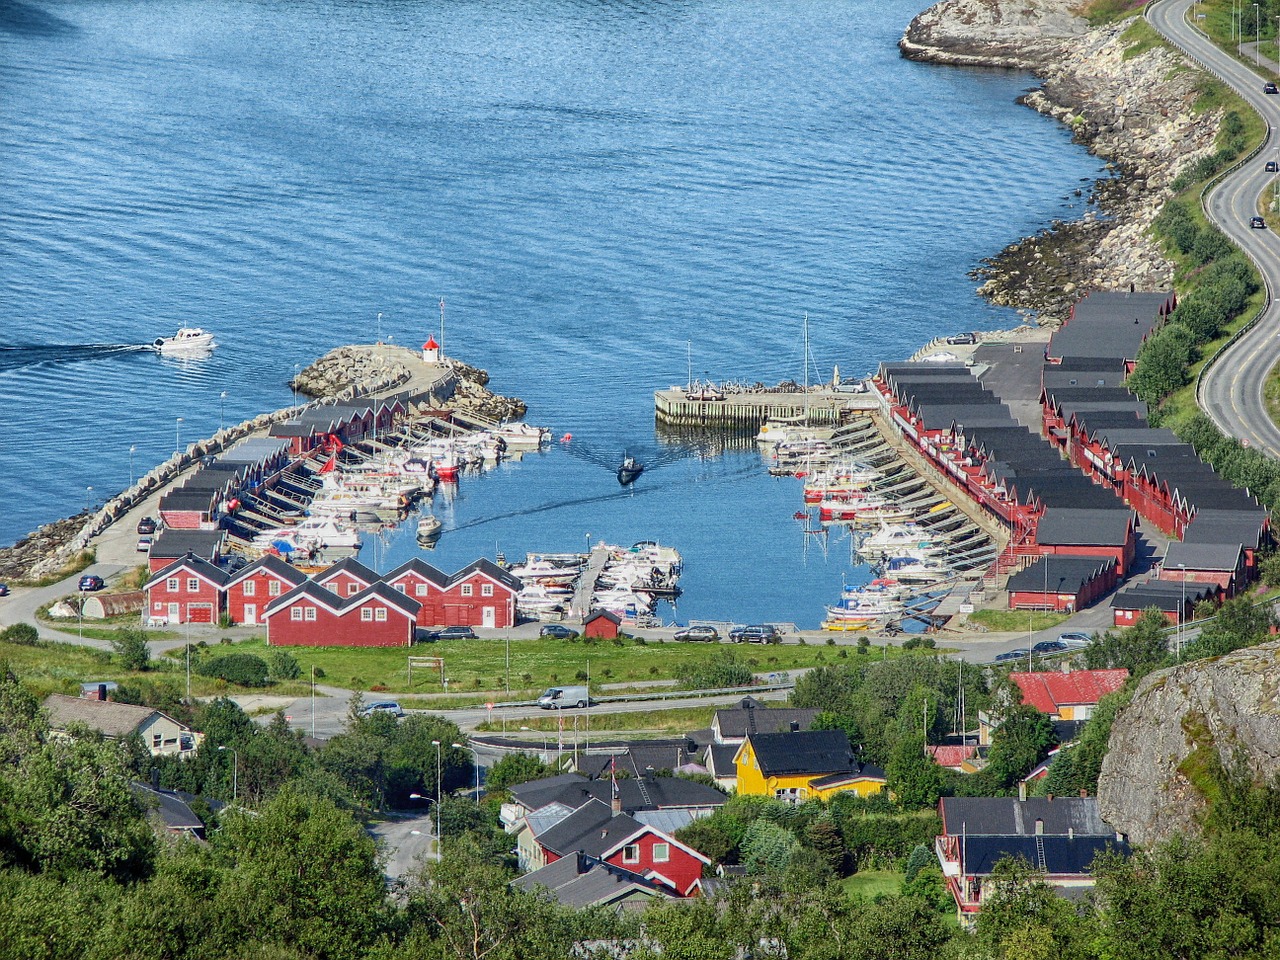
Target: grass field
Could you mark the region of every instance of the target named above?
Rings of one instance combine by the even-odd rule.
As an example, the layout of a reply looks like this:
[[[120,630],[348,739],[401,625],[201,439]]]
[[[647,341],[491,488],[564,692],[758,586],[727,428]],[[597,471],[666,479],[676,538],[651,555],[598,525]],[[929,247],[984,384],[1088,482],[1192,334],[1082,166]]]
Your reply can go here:
[[[904,875],[898,871],[860,871],[845,879],[842,884],[847,894],[870,898],[883,894],[894,895],[899,893]]]
[[[510,687],[512,699],[529,699],[555,683],[584,683],[587,674],[595,691],[603,684],[631,682],[638,685],[674,678],[682,665],[704,663],[728,650],[755,672],[772,672],[886,656],[880,648],[860,655],[856,648],[815,645],[726,646],[653,641],[642,644],[632,641],[568,641],[551,638],[510,639]],[[409,685],[407,648],[291,647],[287,651],[296,658],[306,676],[312,664],[324,671],[323,683],[347,688],[412,695],[443,692],[438,669],[415,668]],[[506,691],[506,640],[483,638],[413,646],[412,656],[444,658],[449,693]],[[261,639],[235,643],[236,651],[264,656],[269,650]],[[887,656],[911,655],[891,646]]]
[[[995,632],[1019,632],[1028,630],[1028,623],[1033,632],[1053,627],[1068,619],[1068,615],[1048,612],[991,609],[978,611],[968,616],[967,620]]]
[[[615,731],[642,731],[658,733],[684,733],[688,731],[709,727],[717,706],[668,709],[657,709],[639,712],[610,713],[606,704],[598,709],[591,709],[590,726],[592,732]],[[559,730],[559,718],[549,711],[548,716],[522,719],[517,722],[535,732],[555,732]],[[499,722],[484,722],[475,728],[483,733],[504,730],[503,724]],[[569,725],[569,717],[564,720]]]

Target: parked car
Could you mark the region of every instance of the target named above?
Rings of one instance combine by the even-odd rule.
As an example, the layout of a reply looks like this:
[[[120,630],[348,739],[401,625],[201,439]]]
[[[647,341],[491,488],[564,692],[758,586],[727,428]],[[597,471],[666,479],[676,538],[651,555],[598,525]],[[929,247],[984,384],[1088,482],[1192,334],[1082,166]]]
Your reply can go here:
[[[149,552],[150,549],[153,543],[153,538],[150,536],[143,536],[138,539],[136,546],[137,552]]]
[[[678,641],[699,641],[718,642],[720,638],[718,631],[713,627],[707,626],[692,626],[675,631],[674,638]]]
[[[157,529],[156,521],[152,518],[148,516],[140,519],[136,528],[136,532],[141,535],[151,535],[155,533]]]
[[[1033,653],[1042,655],[1061,652],[1069,649],[1067,644],[1059,640],[1048,640],[1035,643],[1031,649]]]
[[[946,337],[946,343],[952,345],[972,345],[977,343],[976,333],[968,332],[957,334]]]
[[[729,634],[730,640],[735,643],[745,642],[762,643],[777,643],[781,642],[781,636],[772,625],[749,625],[742,627],[737,627],[731,630]]]
[[[1070,648],[1078,648],[1087,646],[1092,642],[1092,638],[1088,634],[1077,632],[1068,632],[1059,635],[1058,641]]]
[[[993,661],[998,663],[1024,659],[1028,659],[1030,655],[1030,651],[1025,648],[1018,648],[997,655]]]
[[[445,627],[439,630],[431,631],[425,635],[423,639],[430,641],[456,639],[474,639],[476,635],[471,627],[463,625],[464,626],[453,626]]]
[[[1266,224],[1265,219],[1261,216],[1254,216],[1250,218],[1250,227],[1253,229],[1266,229]]]
[[[1264,94],[1275,94],[1280,93],[1280,87],[1278,87],[1276,82],[1269,81],[1264,83],[1263,90]]]
[[[0,583],[0,597],[7,596],[9,595],[10,591],[9,587],[5,583]]]
[[[84,575],[79,579],[78,589],[81,591],[96,591],[104,588],[105,583],[102,577],[95,575]]]
[[[548,637],[562,639],[567,639],[576,636],[578,632],[573,629],[562,624],[553,623],[542,626],[539,632],[539,637]]]
[[[1265,165],[1265,172],[1280,172],[1280,162],[1273,160],[1268,160]]]
[[[369,717],[381,714],[389,714],[398,718],[403,717],[404,713],[397,701],[377,701],[365,705],[360,711],[360,716],[365,717]]]

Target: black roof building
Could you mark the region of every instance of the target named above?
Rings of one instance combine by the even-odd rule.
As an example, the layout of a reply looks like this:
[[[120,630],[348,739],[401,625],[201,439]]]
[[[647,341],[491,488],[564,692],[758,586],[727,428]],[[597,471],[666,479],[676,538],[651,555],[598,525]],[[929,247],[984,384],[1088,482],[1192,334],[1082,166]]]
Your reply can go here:
[[[1051,876],[1089,875],[1094,860],[1101,852],[1112,851],[1125,855],[1129,854],[1129,844],[1113,835],[1106,836],[1077,835],[1073,836],[968,836],[962,845],[964,850],[963,873],[968,876],[988,876],[998,862],[1009,857],[1020,858]]]
[[[1073,508],[1052,506],[1046,509],[1038,524],[1036,539],[1040,545],[1078,546],[1123,546],[1128,543],[1134,524],[1134,512],[1113,499],[1115,508]]]
[[[841,730],[819,730],[752,735],[747,738],[761,771],[765,776],[845,773],[856,772],[861,765],[850,744],[847,734]]]
[[[1041,557],[1024,569],[1009,576],[1007,587],[1008,592],[1037,593],[1046,593],[1046,583],[1049,593],[1078,593],[1087,585],[1096,579],[1106,575],[1116,562],[1111,558],[1081,557],[1055,555],[1050,557]]]
[[[945,797],[940,800],[939,807],[945,834],[973,837],[981,835],[1018,836],[1034,837],[1037,833],[1047,836],[1074,834],[1078,835],[1115,836],[1115,829],[1101,817],[1096,797],[1030,797],[1023,799],[1012,797]]]

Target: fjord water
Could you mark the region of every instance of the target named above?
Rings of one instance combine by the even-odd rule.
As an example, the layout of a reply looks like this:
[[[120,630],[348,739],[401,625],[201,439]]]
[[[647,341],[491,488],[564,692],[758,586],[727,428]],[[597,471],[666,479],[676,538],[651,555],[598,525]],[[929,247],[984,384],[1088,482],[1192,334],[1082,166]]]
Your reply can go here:
[[[333,346],[383,337],[414,346],[439,325],[438,300],[447,300],[446,351],[491,371],[493,388],[527,399],[531,421],[574,436],[572,443],[462,483],[457,500],[437,505],[447,529],[431,560],[450,570],[484,553],[575,549],[590,539],[669,541],[687,558],[679,616],[817,623],[851,565],[847,544],[804,539],[791,515],[801,505],[796,481],[769,477],[756,453],[658,442],[652,423],[652,390],[693,376],[768,382],[802,377],[802,318],[808,314],[814,377],[861,374],[942,332],[1012,326],[1018,318],[979,301],[967,272],[1013,239],[1083,211],[1076,187],[1102,170],[1060,127],[1013,103],[1029,76],[924,66],[899,59],[895,44],[917,4],[866,0],[619,0],[494,0],[488,3],[220,0],[10,0],[0,10],[0,387],[0,542],[109,496],[175,449],[228,423],[289,403],[288,376]],[[209,360],[177,362],[140,348],[183,324],[211,328],[221,344]],[[416,551],[411,534],[369,545],[362,558],[384,569]],[[622,490],[611,471],[626,449],[651,465],[635,486]]]

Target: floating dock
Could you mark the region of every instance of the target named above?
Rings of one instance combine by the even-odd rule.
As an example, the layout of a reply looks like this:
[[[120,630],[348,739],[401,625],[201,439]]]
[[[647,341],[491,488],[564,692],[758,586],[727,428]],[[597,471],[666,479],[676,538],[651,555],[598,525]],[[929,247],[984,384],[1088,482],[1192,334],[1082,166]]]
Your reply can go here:
[[[655,420],[661,425],[684,427],[721,427],[735,429],[757,429],[768,419],[791,419],[816,425],[841,423],[847,413],[876,409],[876,399],[868,393],[855,393],[827,388],[791,392],[766,390],[718,393],[712,396],[710,391],[691,392],[684,387],[673,387],[655,392]]]

